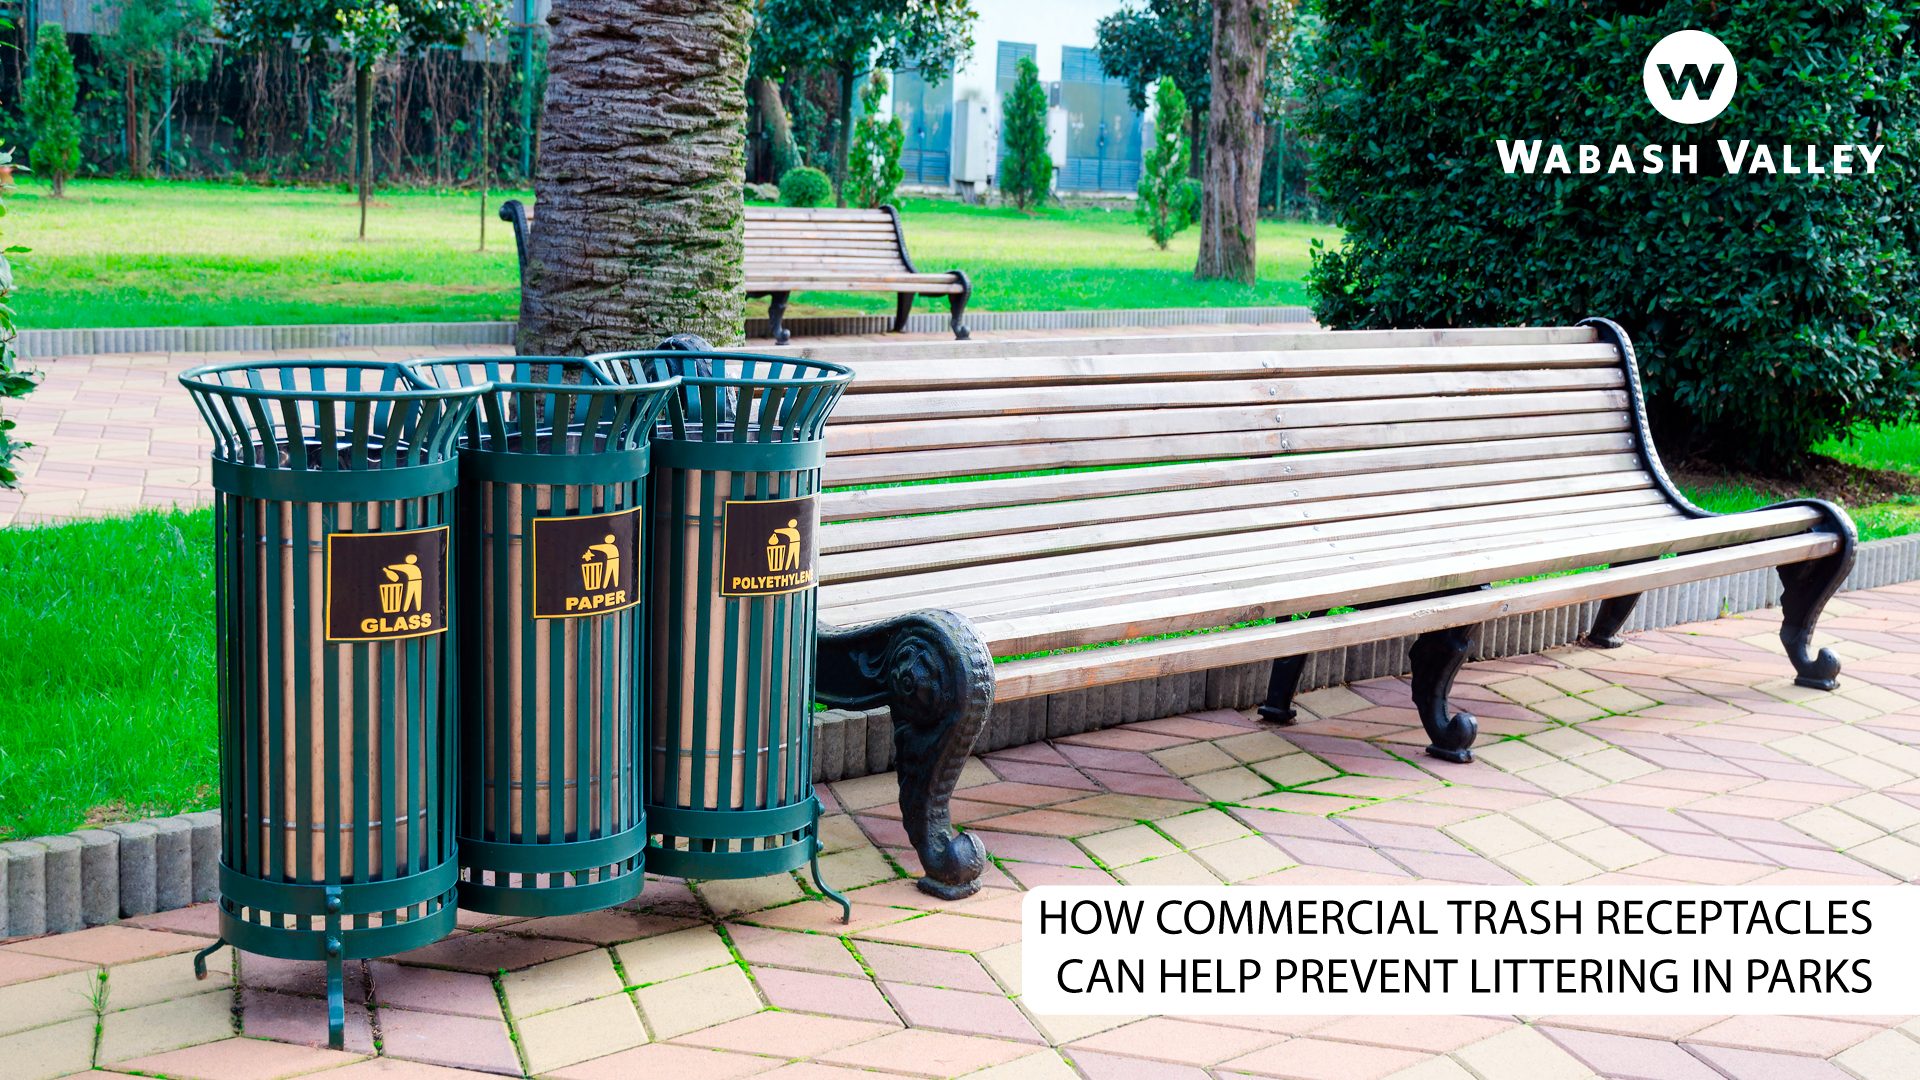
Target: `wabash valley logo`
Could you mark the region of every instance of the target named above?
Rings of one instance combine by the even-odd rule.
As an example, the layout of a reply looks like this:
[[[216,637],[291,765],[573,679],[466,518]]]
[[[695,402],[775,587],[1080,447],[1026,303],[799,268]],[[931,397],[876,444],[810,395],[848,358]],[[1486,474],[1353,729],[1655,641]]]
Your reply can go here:
[[[445,582],[448,529],[443,527],[384,533],[329,533],[326,537],[325,594],[324,598],[326,639],[331,642],[398,640],[441,633],[446,630]]]
[[[534,617],[538,619],[572,618],[624,610],[639,603],[640,593],[637,580],[640,564],[639,508],[585,516],[533,518],[532,526],[533,594]]]
[[[818,505],[814,496],[792,499],[760,501],[727,501],[724,510],[721,596],[743,597],[778,595],[807,589],[815,585],[815,537],[818,525]]]

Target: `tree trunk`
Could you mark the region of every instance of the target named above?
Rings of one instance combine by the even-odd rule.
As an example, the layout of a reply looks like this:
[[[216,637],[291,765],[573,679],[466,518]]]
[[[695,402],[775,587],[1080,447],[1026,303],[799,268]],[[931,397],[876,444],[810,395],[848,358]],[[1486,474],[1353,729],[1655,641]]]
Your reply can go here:
[[[130,64],[125,71],[125,103],[126,107],[125,124],[126,128],[125,135],[128,159],[128,174],[131,179],[145,179],[145,156],[142,147],[142,131],[138,101],[136,68]]]
[[[492,89],[491,70],[490,65],[483,77],[479,124],[480,154],[479,185],[480,191],[479,240],[478,251],[485,252],[487,243],[488,198],[490,177],[489,162],[490,106]]]
[[[1195,277],[1253,283],[1256,270],[1256,231],[1263,144],[1262,93],[1268,46],[1273,24],[1273,0],[1214,0],[1210,60],[1211,88],[1203,178],[1202,231]]]
[[[771,80],[763,77],[755,81],[754,90],[755,100],[767,129],[771,151],[773,178],[775,182],[787,171],[800,163],[798,149],[793,136],[791,122],[777,85]]]
[[[371,132],[373,89],[373,63],[366,61],[355,61],[355,154],[357,194],[359,206],[359,239],[365,240],[368,208],[371,196],[371,179],[372,165]]]
[[[673,333],[695,333],[717,344],[735,344],[743,338],[744,308],[742,187],[744,167],[747,43],[752,24],[752,0],[556,0],[552,11],[546,97],[541,123],[536,191],[537,223],[530,231],[529,262],[521,303],[519,348],[523,354],[559,355],[646,347]]]
[[[846,204],[844,190],[850,153],[852,110],[855,76],[851,65],[840,69],[839,96],[835,147],[834,182],[836,206],[844,208]]]

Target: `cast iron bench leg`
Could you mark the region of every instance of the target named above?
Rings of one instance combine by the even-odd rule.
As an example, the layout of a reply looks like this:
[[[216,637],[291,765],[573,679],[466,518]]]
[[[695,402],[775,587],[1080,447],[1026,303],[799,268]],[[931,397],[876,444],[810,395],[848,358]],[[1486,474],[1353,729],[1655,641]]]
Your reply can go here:
[[[1431,742],[1426,753],[1437,758],[1458,763],[1466,763],[1472,760],[1471,748],[1477,734],[1477,719],[1468,712],[1449,713],[1448,696],[1455,678],[1471,651],[1479,631],[1478,624],[1429,632],[1419,635],[1409,650],[1412,667],[1412,700]]]
[[[791,335],[784,325],[784,314],[790,298],[790,292],[776,292],[770,294],[769,318],[774,342],[777,346],[787,344]]]
[[[1640,594],[1631,594],[1602,600],[1587,633],[1583,637],[1583,643],[1596,648],[1613,649],[1623,646],[1626,641],[1619,634],[1634,610],[1640,598]]]
[[[928,894],[953,901],[977,892],[988,854],[974,835],[953,833],[949,802],[964,766],[991,712],[995,676],[990,653],[973,625],[964,617],[945,610],[927,610],[857,627],[839,628],[821,624],[816,697],[831,707],[862,709],[888,705],[892,714],[902,822],[926,874],[916,884]]]
[[[1826,605],[1846,579],[1854,563],[1857,537],[1849,518],[1828,502],[1808,499],[1787,501],[1783,506],[1816,506],[1828,519],[1822,530],[1835,533],[1840,540],[1840,550],[1820,559],[1777,567],[1783,585],[1781,641],[1796,671],[1796,685],[1830,691],[1837,688],[1841,662],[1831,650],[1823,648],[1815,656],[1811,651],[1814,628]]]
[[[896,296],[896,316],[890,332],[897,333],[905,331],[917,295],[910,293],[901,293]]]
[[[1292,703],[1309,654],[1275,658],[1272,664],[1266,700],[1257,710],[1263,719],[1278,724],[1292,724],[1297,718],[1297,711]],[[1325,615],[1324,611],[1310,612],[1310,618]],[[1290,621],[1290,617],[1275,621],[1280,622]]]
[[[964,271],[953,271],[962,287],[961,293],[948,294],[950,309],[950,328],[957,340],[966,340],[970,338],[970,332],[963,324],[964,313],[971,296],[971,287],[970,280]]]

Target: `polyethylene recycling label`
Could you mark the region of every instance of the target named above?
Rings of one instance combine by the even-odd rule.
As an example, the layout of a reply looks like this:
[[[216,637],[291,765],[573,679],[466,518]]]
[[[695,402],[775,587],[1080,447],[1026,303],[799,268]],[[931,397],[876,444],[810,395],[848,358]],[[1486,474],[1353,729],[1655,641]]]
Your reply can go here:
[[[1920,886],[1878,887],[1075,887],[1036,887],[1023,900],[1022,972],[1025,1003],[1038,1014],[1315,1015],[1538,1014],[1886,1015],[1920,1013]]]

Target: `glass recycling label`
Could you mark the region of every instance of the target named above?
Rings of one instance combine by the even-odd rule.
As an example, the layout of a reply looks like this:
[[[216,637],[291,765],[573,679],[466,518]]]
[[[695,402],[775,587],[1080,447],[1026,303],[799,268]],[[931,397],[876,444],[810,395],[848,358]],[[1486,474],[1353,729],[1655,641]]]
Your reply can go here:
[[[816,585],[816,538],[819,512],[816,496],[789,499],[729,501],[724,505],[721,595],[731,597],[772,596],[802,591]]]
[[[636,508],[594,515],[534,518],[532,522],[533,614],[536,619],[564,619],[615,612],[638,605],[640,598],[637,580],[640,564],[640,509]]]
[[[329,533],[326,537],[324,621],[327,642],[361,642],[405,639],[443,633],[447,627],[445,595],[449,527],[381,533]]]

